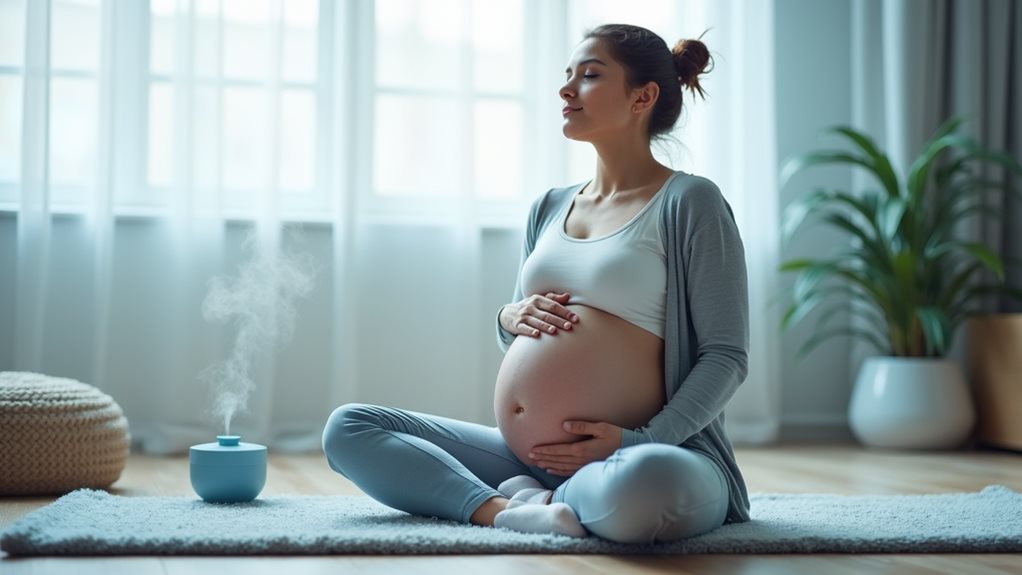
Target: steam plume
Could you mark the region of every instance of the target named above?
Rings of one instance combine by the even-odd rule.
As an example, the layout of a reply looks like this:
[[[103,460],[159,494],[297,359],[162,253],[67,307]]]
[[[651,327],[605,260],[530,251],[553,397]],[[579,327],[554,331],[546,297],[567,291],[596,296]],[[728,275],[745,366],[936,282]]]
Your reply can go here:
[[[256,356],[276,346],[284,346],[293,335],[295,324],[295,300],[309,294],[313,286],[312,267],[308,257],[286,254],[266,247],[254,240],[254,234],[244,244],[253,246],[253,258],[241,265],[236,278],[216,277],[210,282],[210,288],[202,306],[203,318],[211,322],[236,324],[237,330],[233,348],[228,358],[203,370],[198,377],[212,386],[215,396],[213,412],[224,424],[225,434],[229,434],[231,418],[235,413],[246,409],[249,395],[254,386],[249,367]]]

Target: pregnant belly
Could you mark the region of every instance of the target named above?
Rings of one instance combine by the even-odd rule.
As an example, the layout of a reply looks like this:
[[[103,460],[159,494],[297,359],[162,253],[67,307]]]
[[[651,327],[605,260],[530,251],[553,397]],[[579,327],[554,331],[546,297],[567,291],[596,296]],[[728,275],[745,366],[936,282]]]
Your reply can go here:
[[[625,428],[641,427],[660,411],[665,402],[663,375],[663,343],[660,338],[616,316],[588,306],[568,305],[580,318],[570,331],[559,330],[555,335],[544,333],[538,338],[518,336],[505,354],[497,376],[494,407],[499,429],[508,445],[520,460],[529,465],[528,453],[533,446],[554,443],[570,443],[588,438],[563,431],[562,425],[565,420],[603,421]]]

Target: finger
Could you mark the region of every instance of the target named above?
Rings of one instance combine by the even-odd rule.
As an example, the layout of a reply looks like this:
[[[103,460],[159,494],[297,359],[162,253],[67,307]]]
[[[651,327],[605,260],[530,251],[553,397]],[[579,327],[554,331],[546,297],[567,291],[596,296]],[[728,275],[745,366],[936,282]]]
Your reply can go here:
[[[555,333],[558,326],[564,326],[564,320],[542,310],[542,301],[535,304],[523,308],[523,317],[522,322],[531,327],[547,333]]]
[[[530,320],[530,324],[535,326],[542,332],[552,334],[556,334],[557,330],[556,326],[546,322],[537,318],[533,318]]]
[[[571,310],[557,302],[552,300],[539,301],[533,306],[531,310],[525,309],[526,316],[532,316],[545,321],[549,324],[564,329],[571,329],[571,322],[578,322],[578,317]]]
[[[557,303],[559,308],[564,305],[566,305],[570,300],[570,296],[567,294],[563,294],[551,299]]]
[[[556,325],[560,325],[566,329],[570,329],[571,325],[565,321],[577,322],[579,318],[576,314],[556,301],[552,301],[548,302],[538,302],[535,306],[539,309],[551,312],[542,317],[548,322]]]
[[[530,451],[529,455],[538,458],[548,456],[577,456],[576,449],[573,443],[565,443],[561,444],[550,444],[534,446]]]
[[[526,332],[534,337],[538,337],[541,331],[552,334],[556,333],[557,329],[556,326],[550,324],[534,316],[528,316],[518,325],[524,325]]]
[[[568,421],[563,422],[562,426],[564,430],[577,435],[599,435],[599,423],[583,421],[568,420]]]
[[[533,466],[542,467],[546,465],[554,465],[555,467],[559,464],[570,464],[574,465],[586,462],[586,458],[581,456],[541,456],[531,461]]]
[[[568,318],[574,314],[564,306],[570,301],[570,294],[551,294],[553,293],[547,295],[547,300],[545,308],[566,318]]]
[[[525,335],[532,337],[537,337],[540,335],[540,331],[527,324],[527,320],[520,322],[515,326],[518,334]]]
[[[574,313],[570,310],[562,306],[557,306],[551,309],[553,313],[553,320],[551,323],[563,324],[563,329],[569,329],[573,326],[567,322],[577,323],[579,319],[578,315]]]
[[[558,311],[562,314],[561,316],[555,315],[552,313],[548,313],[544,316],[544,320],[549,324],[556,326],[563,329],[571,329],[572,323],[565,318],[573,314],[564,308],[560,308]]]

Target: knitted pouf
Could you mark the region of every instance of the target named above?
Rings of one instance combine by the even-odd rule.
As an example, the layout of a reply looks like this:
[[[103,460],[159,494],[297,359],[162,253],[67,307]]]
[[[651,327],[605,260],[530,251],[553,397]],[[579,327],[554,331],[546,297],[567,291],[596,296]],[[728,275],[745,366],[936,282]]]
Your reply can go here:
[[[74,380],[24,372],[0,372],[0,495],[18,495],[63,493],[82,487],[104,488],[116,481],[124,469],[129,449],[128,423],[119,405],[110,397],[94,387]]]

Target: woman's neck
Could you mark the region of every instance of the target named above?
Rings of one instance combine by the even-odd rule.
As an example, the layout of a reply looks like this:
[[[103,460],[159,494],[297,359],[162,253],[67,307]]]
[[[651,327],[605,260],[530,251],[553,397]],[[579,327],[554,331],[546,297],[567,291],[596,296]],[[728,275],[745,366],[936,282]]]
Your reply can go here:
[[[633,142],[620,141],[611,143],[595,144],[598,154],[595,178],[586,193],[596,195],[602,198],[609,198],[619,194],[627,195],[631,192],[642,192],[648,187],[660,184],[674,171],[660,163],[653,157],[647,142],[638,143]]]

